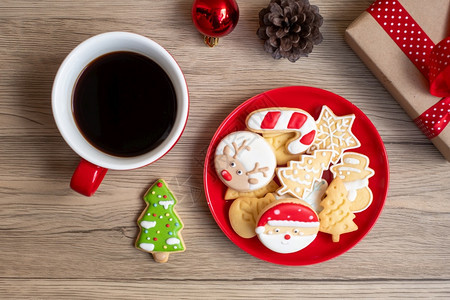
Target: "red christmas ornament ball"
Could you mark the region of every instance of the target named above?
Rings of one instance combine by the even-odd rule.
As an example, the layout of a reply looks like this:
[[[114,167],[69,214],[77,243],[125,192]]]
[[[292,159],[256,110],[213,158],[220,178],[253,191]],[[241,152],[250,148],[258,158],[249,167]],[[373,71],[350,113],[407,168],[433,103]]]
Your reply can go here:
[[[205,43],[207,38],[218,38],[227,35],[233,31],[238,22],[239,16],[239,9],[235,0],[195,0],[192,9],[192,17],[194,24],[200,33],[202,33],[205,37]]]

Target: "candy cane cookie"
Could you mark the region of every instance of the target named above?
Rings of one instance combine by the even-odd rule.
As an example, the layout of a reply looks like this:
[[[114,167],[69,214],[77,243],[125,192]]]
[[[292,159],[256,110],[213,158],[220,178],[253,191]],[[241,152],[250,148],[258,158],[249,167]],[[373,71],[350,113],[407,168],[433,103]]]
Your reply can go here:
[[[297,154],[304,153],[313,143],[316,137],[317,127],[315,120],[310,114],[303,110],[292,108],[281,108],[273,107],[256,110],[249,114],[246,120],[246,126],[251,131],[259,133],[274,133],[295,132],[295,136],[286,142],[286,148],[290,154]]]

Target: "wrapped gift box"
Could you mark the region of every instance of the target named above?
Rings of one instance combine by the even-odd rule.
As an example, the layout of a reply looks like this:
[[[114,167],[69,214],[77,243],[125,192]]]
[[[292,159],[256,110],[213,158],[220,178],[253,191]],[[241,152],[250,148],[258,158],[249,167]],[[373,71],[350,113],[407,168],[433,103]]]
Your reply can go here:
[[[376,2],[358,17],[347,29],[345,33],[345,39],[350,46],[399,103],[407,113],[418,125],[431,140],[448,161],[450,161],[450,124],[436,135],[430,135],[418,120],[425,116],[431,107],[436,107],[437,103],[443,100],[443,97],[436,97],[430,94],[428,78],[419,70],[419,66],[412,62],[417,59],[422,61],[420,49],[416,52],[416,48],[427,47],[419,44],[407,35],[401,38],[392,34],[392,30],[396,33],[400,25],[412,30],[411,23],[407,24],[404,20],[412,18],[428,36],[435,45],[450,35],[450,0],[397,0],[404,9],[392,9],[374,5],[396,4],[396,1],[389,0],[382,3]],[[447,114],[441,117],[441,124],[446,125],[450,122],[450,111],[446,107],[450,105],[448,101],[441,106],[446,108],[442,113]],[[415,59],[407,56],[401,47],[409,48],[420,56]],[[405,9],[410,16],[400,15]],[[406,42],[399,45],[398,40]],[[383,28],[383,24],[389,26]]]

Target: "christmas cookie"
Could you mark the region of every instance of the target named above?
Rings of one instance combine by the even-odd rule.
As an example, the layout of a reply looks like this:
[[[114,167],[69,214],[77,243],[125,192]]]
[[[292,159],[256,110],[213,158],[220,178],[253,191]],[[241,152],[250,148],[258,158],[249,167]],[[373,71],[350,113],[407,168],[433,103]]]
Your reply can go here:
[[[260,135],[247,131],[237,131],[228,135],[218,144],[215,154],[214,163],[216,171],[221,181],[227,186],[239,192],[245,192],[257,190],[267,185],[273,178],[276,166],[276,159],[271,147]]]
[[[298,154],[293,154],[289,153],[286,147],[287,142],[295,137],[296,133],[292,132],[288,132],[279,134],[264,133],[262,134],[265,140],[273,147],[277,162],[277,165],[280,166],[286,165],[288,161],[293,160],[298,160],[299,156]]]
[[[342,180],[347,191],[347,198],[351,203],[351,210],[354,212],[360,212],[366,209],[371,204],[373,197],[372,191],[369,187],[369,178],[374,175],[374,171],[369,166],[369,158],[362,154],[351,152],[347,152],[343,154],[340,163],[333,166],[330,169],[334,176],[334,177],[338,177]]]
[[[350,208],[351,202],[346,198],[347,191],[343,182],[338,176],[330,184],[326,191],[326,196],[322,201],[320,205],[324,208],[319,214],[320,224],[320,231],[322,232],[331,234],[333,242],[339,242],[341,234],[351,232],[357,230],[358,226],[352,221],[355,217]]]
[[[264,198],[242,197],[238,198],[234,201],[230,207],[229,213],[229,217],[231,225],[234,231],[240,236],[244,238],[251,238],[256,235],[255,230],[256,225],[256,221],[261,211],[269,204],[277,200],[273,194],[269,193]]]
[[[175,252],[181,252],[185,250],[184,243],[180,232],[184,225],[174,210],[176,199],[168,188],[165,182],[160,179],[148,190],[144,197],[146,207],[137,222],[140,229],[135,246],[140,250],[151,253],[156,261],[162,263],[167,262],[170,253]]]
[[[231,200],[242,197],[257,198],[261,198],[265,196],[266,194],[275,192],[279,187],[279,186],[276,182],[272,180],[270,183],[265,186],[259,189],[253,191],[247,192],[239,192],[233,189],[229,188],[227,190],[224,197],[225,200]]]
[[[292,108],[265,108],[254,111],[248,115],[246,122],[247,128],[253,132],[262,133],[280,133],[291,132],[295,134],[293,138],[289,139],[286,144],[287,151],[292,154],[298,154],[303,153],[311,146],[315,139],[317,129],[315,121],[310,114],[303,110]]]
[[[280,196],[287,193],[297,198],[302,199],[312,191],[314,182],[320,180],[322,177],[323,171],[328,169],[333,153],[331,150],[316,150],[310,155],[303,154],[300,161],[289,161],[287,167],[277,168],[277,174],[282,186],[277,192]]]
[[[326,106],[323,106],[319,117],[317,121],[317,134],[314,142],[310,149],[308,149],[308,153],[312,153],[312,151],[320,149],[333,151],[332,163],[334,164],[338,162],[342,154],[346,150],[356,148],[360,146],[360,142],[354,135],[351,130],[355,118],[354,114],[342,116],[336,116],[331,109]]]
[[[316,238],[319,228],[319,220],[317,215],[311,207],[305,201],[294,199],[289,199],[285,200],[280,200],[268,205],[262,212],[258,220],[256,230],[259,239],[266,247],[275,252],[280,253],[291,253],[299,251],[306,247]]]
[[[320,179],[322,180],[316,181],[314,182],[312,191],[307,195],[304,199],[317,213],[321,211],[322,207],[321,208],[320,204],[325,194],[326,190],[328,187],[328,182],[324,179]]]

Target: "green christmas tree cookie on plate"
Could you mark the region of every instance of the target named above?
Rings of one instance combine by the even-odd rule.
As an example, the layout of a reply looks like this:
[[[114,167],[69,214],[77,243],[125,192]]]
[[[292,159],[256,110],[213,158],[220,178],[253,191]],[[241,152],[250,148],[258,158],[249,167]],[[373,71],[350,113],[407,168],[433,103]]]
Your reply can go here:
[[[135,246],[140,250],[151,253],[156,261],[162,263],[167,262],[171,252],[181,252],[185,250],[184,243],[180,232],[183,227],[183,223],[176,213],[174,207],[176,203],[176,199],[163,180],[159,179],[151,187],[144,196],[144,200],[147,204],[146,208],[140,216],[137,222],[140,229]]]

